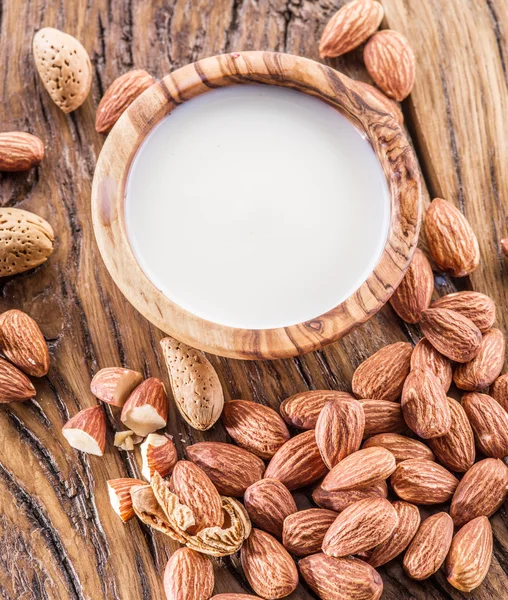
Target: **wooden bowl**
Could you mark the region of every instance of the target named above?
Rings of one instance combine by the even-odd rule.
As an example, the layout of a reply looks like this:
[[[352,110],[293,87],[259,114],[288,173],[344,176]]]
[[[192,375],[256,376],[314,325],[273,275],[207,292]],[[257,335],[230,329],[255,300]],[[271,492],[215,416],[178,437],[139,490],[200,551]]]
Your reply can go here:
[[[150,321],[165,332],[190,345],[218,355],[243,359],[274,359],[288,357],[312,351],[340,338],[375,314],[388,300],[403,276],[417,243],[421,213],[421,182],[415,156],[402,130],[379,104],[369,104],[352,80],[331,68],[301,57],[269,52],[240,52],[208,58],[179,69],[155,84],[127,109],[108,136],[97,165],[93,182],[92,199],[93,224],[98,245],[106,265],[115,282],[130,302]],[[369,139],[386,176],[391,198],[390,226],[387,241],[378,264],[364,283],[347,299],[331,310],[308,321],[285,327],[269,329],[243,329],[225,326],[200,318],[179,306],[157,289],[144,273],[134,255],[127,236],[124,215],[125,186],[128,172],[135,153],[153,127],[179,104],[217,87],[257,83],[293,88],[321,99],[341,111]]]

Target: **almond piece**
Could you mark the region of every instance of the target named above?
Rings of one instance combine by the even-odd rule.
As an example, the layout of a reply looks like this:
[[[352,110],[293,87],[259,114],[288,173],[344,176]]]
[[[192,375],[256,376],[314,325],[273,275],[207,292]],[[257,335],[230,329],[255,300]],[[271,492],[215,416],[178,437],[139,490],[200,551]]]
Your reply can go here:
[[[257,527],[271,534],[280,539],[282,535],[284,519],[298,510],[294,500],[290,492],[280,481],[273,479],[261,479],[247,488],[244,495],[244,504],[251,520]]]
[[[134,450],[134,442],[133,438],[135,434],[129,430],[115,432],[114,439],[114,446],[122,450],[126,451],[130,451]]]
[[[445,571],[448,582],[457,589],[465,592],[469,592],[481,585],[487,574],[492,560],[493,542],[492,528],[487,517],[480,516],[471,521],[462,527],[453,538],[445,565]]]
[[[376,399],[395,400],[400,397],[405,379],[410,372],[410,358],[412,351],[412,345],[403,341],[385,346],[358,366],[353,375],[352,382],[353,393],[359,398],[366,399]]]
[[[249,537],[242,546],[240,555],[242,568],[249,583],[253,589],[259,596],[268,600],[273,600],[287,596],[296,589],[298,582],[298,573],[293,560],[286,550],[276,539],[266,532],[253,528]]]
[[[451,471],[461,473],[465,472],[474,464],[476,452],[475,447],[474,434],[468,419],[466,413],[460,403],[451,398],[447,398],[451,417],[451,426],[448,432],[442,436],[428,440],[429,445],[434,452],[439,462]]]
[[[171,556],[166,566],[164,574],[164,588],[167,600],[207,600],[213,595],[214,581],[214,576],[212,563],[206,556],[188,548],[179,548]]]
[[[418,580],[422,580],[427,578],[437,572],[445,560],[450,547],[453,535],[453,522],[450,516],[444,512],[440,512],[429,517],[423,521],[404,556],[403,563],[403,567],[406,573],[412,578]]]
[[[279,480],[290,490],[304,487],[323,477],[327,470],[326,466],[323,461],[318,447],[316,442],[314,430],[309,430],[294,437],[287,441],[277,452],[272,458],[265,472],[265,477]]]
[[[448,359],[437,351],[427,339],[423,338],[416,345],[411,356],[411,369],[418,369],[429,370],[437,377],[445,392],[448,391],[452,382],[453,375],[451,363]]]
[[[222,415],[222,421],[228,433],[237,444],[264,459],[270,459],[275,453],[290,437],[289,432],[283,419],[272,408],[251,401],[241,400],[232,400],[225,403]]]
[[[459,389],[470,391],[479,391],[484,389],[491,385],[500,374],[504,364],[505,354],[505,341],[504,334],[498,329],[492,329],[484,334],[479,352],[471,361],[458,365],[455,370],[453,379],[456,385]]]
[[[368,498],[387,498],[388,493],[388,489],[385,481],[378,481],[370,486],[349,490],[344,490],[329,492],[323,489],[321,485],[317,486],[313,492],[312,497],[315,503],[319,506],[337,512],[341,512],[350,505],[361,500]]]
[[[124,424],[128,428],[138,435],[145,436],[166,426],[168,410],[168,405],[166,393],[164,385],[160,379],[156,378],[149,378],[136,387],[123,406],[121,414],[121,420]]]
[[[401,405],[395,402],[383,400],[359,400],[364,410],[365,422],[364,436],[366,437],[381,433],[399,433],[407,430],[407,426],[404,420],[402,413]]]
[[[472,466],[466,473],[460,482],[453,496],[450,508],[450,514],[456,526],[460,527],[475,518],[481,516],[490,517],[496,512],[508,496],[508,469],[500,459],[489,458],[480,461]]]
[[[382,92],[373,86],[362,81],[355,81],[355,86],[361,95],[367,102],[379,105],[381,109],[392,117],[401,128],[404,122],[404,116],[399,106],[396,102],[389,98]]]
[[[505,239],[501,239],[500,245],[502,250],[506,257],[507,255],[508,257],[508,238],[503,238]]]
[[[398,514],[389,501],[383,498],[369,498],[355,503],[346,508],[336,519],[325,535],[322,548],[326,555],[336,557],[343,557],[351,554],[355,554],[369,550],[390,537],[398,524]]]
[[[195,463],[206,473],[221,495],[236,497],[240,497],[244,495],[246,489],[251,485],[262,478],[265,470],[265,465],[262,460],[247,450],[223,442],[200,442],[186,447],[186,452],[188,459]]]
[[[325,27],[320,40],[319,51],[321,58],[340,56],[354,49],[364,42],[379,28],[384,15],[384,11],[381,3],[371,0],[352,0],[340,8],[332,17]]]
[[[405,382],[402,394],[401,406],[404,419],[410,429],[420,437],[427,439],[438,437],[448,432],[451,426],[451,416],[446,394],[438,379],[429,370],[416,369],[411,371]]]
[[[422,332],[436,350],[451,360],[460,363],[466,363],[473,359],[479,352],[482,341],[482,334],[476,325],[466,317],[452,310],[440,308],[430,308],[422,312],[420,324]]]
[[[164,478],[171,474],[175,465],[178,460],[177,451],[174,444],[170,438],[160,434],[150,433],[140,446],[140,452],[142,460],[142,475],[150,482],[154,473],[158,472],[160,476]]]
[[[210,600],[255,600],[260,598],[254,595],[237,593],[220,593],[222,594],[217,594],[213,596]]]
[[[119,479],[108,480],[107,483],[110,502],[113,509],[118,516],[125,522],[129,521],[135,515],[130,492],[131,488],[135,486],[144,485],[143,481],[137,479],[127,478],[117,478]]]
[[[144,70],[132,70],[116,78],[106,91],[98,106],[96,115],[95,128],[98,133],[106,133],[110,131],[113,126],[132,102],[155,82],[154,78]]]
[[[489,392],[492,397],[508,412],[508,373],[502,375],[496,379],[491,387]]]
[[[399,463],[390,480],[394,492],[402,499],[415,504],[437,504],[449,501],[452,497],[459,482],[448,470],[432,461],[411,459]]]
[[[405,322],[413,324],[418,322],[422,311],[430,306],[432,296],[434,289],[434,279],[432,269],[429,262],[423,252],[417,248],[414,253],[411,263],[406,272],[401,282],[393,294],[390,299],[390,303],[395,311]]]
[[[170,337],[165,337],[160,343],[168,371],[176,405],[184,419],[194,428],[202,431],[210,429],[220,417],[224,404],[223,391],[216,371],[202,352],[191,347]]]
[[[91,382],[90,387],[92,394],[101,401],[114,406],[123,407],[127,399],[134,390],[143,380],[141,373],[128,369],[117,367],[111,367],[102,369],[95,374]]]
[[[282,539],[284,547],[291,553],[296,556],[305,556],[320,552],[323,542],[326,533],[338,515],[336,512],[325,509],[317,508],[313,508],[305,510],[301,510],[287,517],[284,522]]]
[[[369,555],[368,562],[371,566],[376,568],[385,564],[397,556],[406,549],[418,530],[421,521],[419,509],[412,504],[401,501],[393,502],[393,507],[397,513],[399,519],[396,527],[390,537],[375,547]]]
[[[437,197],[431,203],[427,211],[425,219],[425,233],[430,254],[438,267],[444,271],[450,272],[454,277],[463,277],[474,271],[479,264],[480,256],[478,241],[469,223],[462,213],[450,202]]]
[[[360,402],[352,398],[345,400],[336,400],[328,402],[323,408],[318,418],[315,431],[316,441],[323,460],[327,467],[331,469],[345,457],[357,451],[360,447],[362,440],[365,424],[365,418],[363,408]]]
[[[89,408],[81,410],[64,425],[62,432],[68,443],[75,449],[91,454],[99,456],[103,456],[106,442],[106,420],[105,415],[101,406],[94,406]]]
[[[477,447],[485,456],[497,458],[501,459],[508,455],[508,414],[501,405],[488,395],[473,392],[464,395],[462,399],[462,405],[471,424],[475,437]]]
[[[397,463],[410,459],[415,459],[434,460],[434,455],[431,449],[421,442],[398,434],[390,433],[378,434],[366,440],[363,445],[362,448],[381,447],[392,453]]]
[[[0,172],[19,172],[28,170],[40,164],[44,156],[44,144],[38,137],[24,132],[2,132],[0,135]]]
[[[414,53],[407,39],[397,31],[387,29],[379,32],[370,38],[364,49],[363,56],[365,65],[369,74],[380,89],[388,96],[398,101],[402,101],[411,93],[415,80],[416,62]]]
[[[491,329],[496,319],[496,307],[494,301],[488,296],[479,292],[469,291],[462,291],[443,296],[437,300],[432,304],[432,308],[445,308],[459,313],[469,319],[479,328],[482,333],[485,333]]]
[[[355,558],[333,558],[321,553],[306,557],[299,561],[298,566],[301,574],[308,586],[323,600],[380,600],[383,590],[383,582],[378,572],[363,561]]]
[[[325,491],[334,491],[359,488],[371,485],[380,480],[386,479],[395,471],[396,465],[395,457],[387,449],[380,447],[373,447],[357,451],[345,458],[332,469],[326,476],[321,485]]]
[[[5,403],[19,401],[23,401],[34,397],[37,392],[31,382],[25,374],[16,367],[4,359],[0,358],[0,404]]]
[[[340,391],[318,390],[297,393],[282,402],[279,409],[282,417],[288,425],[291,425],[299,429],[314,429],[316,425],[318,417],[323,407],[328,401],[353,398],[350,393]]]

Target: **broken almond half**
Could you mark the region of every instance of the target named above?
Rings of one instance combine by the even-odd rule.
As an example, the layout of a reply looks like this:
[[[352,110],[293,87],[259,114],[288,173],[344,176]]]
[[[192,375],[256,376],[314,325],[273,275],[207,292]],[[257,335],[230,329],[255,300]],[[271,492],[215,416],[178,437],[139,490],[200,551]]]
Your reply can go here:
[[[125,522],[129,520],[135,515],[133,507],[131,494],[130,492],[132,487],[141,485],[145,485],[142,480],[130,478],[119,478],[107,481],[109,497],[111,505],[116,514]]]
[[[168,407],[167,397],[164,385],[160,379],[156,378],[149,378],[140,384],[131,394],[125,403],[122,410],[121,419],[125,426],[138,435],[145,436],[158,430],[165,427],[167,421]]]
[[[120,431],[115,433],[114,440],[114,446],[126,451],[132,451],[135,445],[140,443],[144,439],[140,436],[136,435],[133,431],[126,430],[124,431]]]
[[[143,380],[141,373],[128,369],[116,367],[112,367],[102,369],[95,374],[91,382],[90,387],[92,394],[100,400],[104,402],[115,406],[122,407],[132,392]]]
[[[162,435],[151,433],[140,446],[142,461],[142,475],[150,482],[152,477],[156,470],[162,478],[170,475],[178,459],[176,448],[170,438]]]
[[[104,452],[106,440],[106,422],[105,415],[101,406],[95,406],[80,411],[65,424],[62,430],[63,435],[71,446],[76,449],[93,455],[102,456]]]

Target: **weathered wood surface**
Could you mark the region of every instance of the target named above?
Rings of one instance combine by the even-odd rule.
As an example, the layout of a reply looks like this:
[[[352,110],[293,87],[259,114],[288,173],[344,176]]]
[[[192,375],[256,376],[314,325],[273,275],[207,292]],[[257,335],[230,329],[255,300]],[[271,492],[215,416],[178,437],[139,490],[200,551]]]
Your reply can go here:
[[[103,139],[93,131],[96,106],[103,91],[116,76],[133,67],[144,68],[159,77],[197,58],[232,50],[261,49],[284,51],[317,59],[317,41],[324,25],[341,0],[61,0],[1,1],[0,6],[1,105],[0,118],[2,130],[25,129],[45,139],[47,156],[42,166],[29,174],[0,176],[0,198],[3,205],[19,206],[37,212],[52,224],[57,235],[57,249],[45,267],[2,282],[1,310],[16,307],[26,310],[39,321],[51,347],[52,367],[48,377],[39,383],[37,401],[0,408],[0,590],[2,599],[162,600],[161,574],[173,543],[133,521],[124,527],[108,506],[106,479],[140,473],[136,455],[115,451],[110,430],[104,459],[77,454],[68,447],[59,430],[70,414],[95,402],[89,391],[90,376],[101,367],[122,364],[167,379],[157,343],[162,334],[140,317],[115,288],[99,256],[92,233],[89,202],[92,173]],[[501,256],[498,240],[507,234],[508,180],[502,175],[507,163],[507,109],[508,13],[505,0],[384,0],[388,25],[408,34],[418,58],[417,86],[403,108],[431,193],[442,195],[461,206],[479,235],[484,262],[470,280],[455,282],[437,276],[439,290],[469,286],[492,295],[499,305],[499,325],[507,332],[508,263]],[[287,395],[310,388],[348,389],[355,365],[387,342],[418,338],[418,328],[405,328],[388,306],[375,318],[342,341],[305,357],[273,362],[243,362],[213,358],[228,396],[252,399],[275,406]],[[89,51],[96,72],[91,96],[80,110],[66,117],[53,105],[38,79],[30,54],[33,32],[44,26],[56,26],[78,37]],[[442,573],[421,584],[407,579],[396,560],[383,570],[386,600],[465,598],[446,584]],[[496,538],[494,563],[485,584],[467,597],[481,600],[506,598],[508,586],[508,538],[506,506],[492,520]],[[225,438],[220,425],[204,436],[189,429],[172,406],[169,427],[180,451],[193,440]],[[236,557],[217,565],[216,592],[247,590]],[[355,77],[368,80],[361,62],[360,50],[330,64]],[[292,598],[312,598],[311,594],[301,585]],[[110,423],[115,426],[118,416],[109,412]]]

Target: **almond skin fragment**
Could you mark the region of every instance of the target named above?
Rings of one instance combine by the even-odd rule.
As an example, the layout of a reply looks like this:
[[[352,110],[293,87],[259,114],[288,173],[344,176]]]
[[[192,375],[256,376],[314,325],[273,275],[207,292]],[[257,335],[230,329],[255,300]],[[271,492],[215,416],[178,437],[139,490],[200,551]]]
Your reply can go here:
[[[411,356],[411,370],[422,369],[429,370],[437,377],[445,392],[448,391],[452,382],[453,374],[450,360],[438,352],[427,339],[423,338],[416,345]]]
[[[124,424],[128,428],[138,435],[145,436],[166,426],[168,410],[168,404],[167,397],[164,385],[160,379],[156,378],[149,378],[136,387],[124,404],[121,415],[121,420]]]
[[[23,401],[34,397],[36,393],[34,386],[25,374],[16,367],[4,359],[0,358],[0,404],[18,401]]]
[[[324,406],[328,401],[346,399],[352,398],[351,394],[342,391],[320,390],[314,390],[299,393],[292,396],[283,401],[280,406],[280,414],[286,423],[300,429],[306,430],[315,428],[319,414]]]
[[[482,333],[485,333],[491,329],[496,319],[496,307],[494,301],[488,296],[479,292],[469,291],[462,291],[443,296],[437,300],[432,304],[432,308],[446,308],[452,310],[461,314],[469,319],[479,328]]]
[[[164,588],[167,600],[207,600],[213,595],[214,581],[214,575],[211,561],[204,555],[188,548],[180,548],[173,553],[166,566],[164,574]]]
[[[317,486],[313,492],[312,496],[315,503],[319,506],[337,512],[341,512],[350,505],[361,500],[369,498],[387,498],[388,493],[388,489],[385,481],[379,481],[369,486],[350,490],[342,490],[331,492],[324,490],[321,485]]]
[[[456,385],[459,389],[470,391],[478,391],[483,390],[492,384],[501,372],[504,364],[505,354],[505,341],[504,334],[498,329],[492,329],[484,334],[479,352],[470,362],[461,364],[455,369],[453,378]]]
[[[305,556],[320,552],[323,542],[326,533],[339,514],[335,512],[326,509],[316,508],[304,510],[296,512],[285,519],[282,538],[284,547],[291,553],[296,556]]]
[[[421,459],[433,461],[435,457],[431,449],[421,442],[398,434],[388,433],[383,434],[378,434],[366,440],[363,445],[363,448],[382,447],[391,452],[395,458],[397,463],[410,459]]]
[[[119,479],[108,480],[107,482],[110,501],[113,509],[123,522],[127,522],[135,515],[132,503],[131,493],[130,492],[131,488],[135,486],[144,485],[144,482],[138,479],[126,478],[117,478]]]
[[[140,450],[142,461],[142,475],[150,482],[154,472],[158,472],[161,477],[166,477],[171,474],[174,467],[178,460],[177,452],[174,444],[171,439],[163,435],[152,433],[141,443]]]
[[[273,535],[279,539],[282,537],[283,527],[285,518],[292,514],[297,512],[297,507],[292,495],[286,487],[280,481],[273,479],[261,479],[247,488],[244,495],[244,504],[251,520],[257,527]]]
[[[122,407],[130,395],[134,390],[143,380],[141,373],[128,369],[117,367],[110,367],[102,369],[95,374],[91,382],[90,387],[92,393],[95,397],[104,402],[115,406]]]
[[[403,417],[401,405],[395,402],[383,400],[359,400],[364,410],[365,418],[365,423],[364,436],[367,437],[381,433],[399,433],[408,429]]]
[[[70,445],[76,449],[91,454],[99,456],[103,456],[106,442],[106,420],[104,412],[101,406],[94,406],[80,411],[65,424],[62,430],[62,433]]]
[[[463,395],[462,405],[468,417],[474,432],[477,447],[483,454],[487,456],[501,459],[508,455],[508,413],[491,396],[474,392]]]
[[[394,492],[403,500],[416,504],[437,504],[449,501],[452,497],[459,482],[452,474],[443,467],[432,461],[411,459],[399,463],[390,480]]]
[[[40,164],[44,156],[44,144],[38,137],[24,132],[2,132],[0,135],[0,172],[19,172],[28,170]]]
[[[489,391],[491,396],[508,412],[508,374],[503,374],[495,380]]]
[[[399,126],[402,127],[404,122],[404,116],[399,106],[396,102],[389,98],[382,92],[373,86],[362,81],[354,81],[355,85],[362,97],[366,99],[367,102],[377,104],[387,113],[392,116]]]

